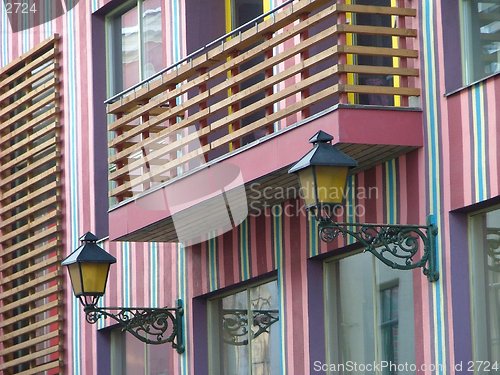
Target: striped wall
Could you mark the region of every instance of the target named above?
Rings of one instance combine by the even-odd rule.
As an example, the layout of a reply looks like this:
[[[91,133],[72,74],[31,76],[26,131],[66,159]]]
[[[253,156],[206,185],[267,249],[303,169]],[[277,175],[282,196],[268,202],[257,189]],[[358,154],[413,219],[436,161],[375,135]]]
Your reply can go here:
[[[419,35],[424,118],[425,147],[421,149],[358,174],[349,181],[352,188],[373,186],[379,189],[376,198],[348,195],[347,220],[373,222],[424,223],[427,214],[434,213],[439,227],[438,256],[441,278],[437,283],[430,284],[419,273],[415,274],[416,359],[420,363],[446,364],[439,374],[454,374],[451,364],[456,363],[454,320],[463,311],[454,311],[452,296],[453,285],[450,211],[470,206],[499,196],[499,139],[500,77],[496,76],[447,96],[444,82],[446,73],[443,49],[443,10],[441,0],[420,0],[419,5]],[[307,259],[330,254],[331,250],[318,240],[313,221],[302,215],[289,217],[278,214],[296,203],[288,202],[265,212],[265,216],[248,218],[239,228],[209,242],[187,248],[178,245],[119,243],[104,242],[103,246],[118,258],[110,278],[115,285],[102,303],[109,305],[172,305],[179,296],[186,301],[186,323],[187,351],[183,356],[173,355],[169,370],[173,373],[194,374],[193,344],[196,334],[193,330],[193,297],[206,295],[270,272],[276,272],[280,286],[282,333],[281,361],[284,373],[301,375],[309,372],[311,354],[307,340],[310,324],[306,307],[308,303]],[[62,99],[64,144],[64,179],[65,223],[64,254],[76,248],[79,236],[88,230],[95,231],[97,210],[92,203],[96,200],[94,162],[88,155],[94,155],[93,95],[91,14],[110,2],[110,0],[80,0],[76,6],[62,16],[35,28],[12,33],[4,7],[0,5],[0,68],[56,33],[60,34]],[[84,322],[82,311],[69,289],[65,291],[67,306],[65,374],[98,374],[97,336],[103,334]],[[168,48],[165,54],[169,63],[179,59],[187,53],[183,42],[185,33],[185,0],[165,0],[165,31]],[[366,212],[356,213],[357,204],[366,207]],[[106,328],[107,321],[98,327]]]

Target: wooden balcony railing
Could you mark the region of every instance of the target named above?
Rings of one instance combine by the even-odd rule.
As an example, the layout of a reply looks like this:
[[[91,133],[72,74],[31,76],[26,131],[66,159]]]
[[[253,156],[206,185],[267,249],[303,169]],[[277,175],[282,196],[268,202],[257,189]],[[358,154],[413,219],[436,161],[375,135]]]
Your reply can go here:
[[[418,76],[416,42],[417,30],[405,26],[414,22],[416,10],[404,7],[404,0],[398,7],[389,7],[341,4],[330,0],[297,0],[264,17],[249,29],[220,39],[218,43],[200,50],[197,54],[170,68],[131,91],[125,92],[108,101],[108,113],[114,115],[114,121],[110,125],[110,172],[112,204],[134,196],[194,169],[209,161],[232,152],[250,142],[338,104],[371,104],[387,106],[408,106],[408,97],[420,95],[416,77]],[[387,20],[389,24],[381,27],[377,20]]]

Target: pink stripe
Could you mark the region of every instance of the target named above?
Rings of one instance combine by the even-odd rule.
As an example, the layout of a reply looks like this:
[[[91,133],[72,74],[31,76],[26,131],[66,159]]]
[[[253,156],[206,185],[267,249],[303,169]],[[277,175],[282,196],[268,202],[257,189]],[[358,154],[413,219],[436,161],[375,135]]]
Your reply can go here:
[[[288,354],[292,353],[294,348],[293,321],[293,302],[294,298],[292,285],[293,283],[293,276],[296,277],[296,275],[292,275],[291,269],[292,257],[290,253],[291,243],[289,234],[291,229],[290,218],[286,215],[284,215],[283,232],[283,251],[282,255],[283,259],[283,269],[285,284],[282,288],[285,294],[285,311],[283,315],[286,317],[284,322],[286,329],[286,333],[285,338],[286,342],[285,346]],[[288,363],[286,365],[290,375],[294,374],[296,355],[287,355],[287,359]],[[282,206],[283,210],[290,203],[286,202]]]
[[[239,227],[232,230],[232,239],[234,252],[233,253],[233,278],[235,282],[236,283],[237,283],[241,281],[240,272],[240,250],[239,231]]]
[[[256,219],[254,215],[250,216],[248,221],[249,225],[250,246],[247,251],[250,251],[250,265],[249,263],[250,273],[251,277],[255,277],[259,275],[258,269],[257,248],[257,242],[256,223]]]
[[[464,183],[463,187],[464,201],[465,206],[472,204],[476,200],[473,196],[472,183],[472,157],[470,147],[470,145],[474,138],[469,131],[469,113],[468,90],[460,93],[460,101],[462,124],[462,139],[464,140],[463,144],[463,169]]]
[[[496,78],[487,82],[486,87],[486,97],[488,112],[487,114],[488,118],[488,146],[489,152],[488,156],[489,168],[489,174],[490,196],[492,197],[500,194],[499,187],[499,178],[500,172],[498,160],[500,156],[499,151],[499,144],[500,138],[498,134],[498,125],[500,121],[498,117],[497,112],[500,107],[500,96],[498,93],[500,89],[500,80],[497,76]]]
[[[233,249],[225,249],[224,246],[223,239],[224,239],[223,235],[219,235],[215,240],[215,241],[217,248],[216,252],[217,256],[217,266],[219,285],[220,288],[227,286],[227,281],[225,276],[226,274],[225,263],[224,265],[225,254],[223,254],[227,251],[231,251]]]

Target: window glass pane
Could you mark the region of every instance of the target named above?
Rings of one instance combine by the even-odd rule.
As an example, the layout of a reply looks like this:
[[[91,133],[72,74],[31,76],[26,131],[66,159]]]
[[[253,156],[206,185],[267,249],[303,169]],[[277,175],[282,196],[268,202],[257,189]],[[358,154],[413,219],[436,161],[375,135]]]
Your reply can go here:
[[[254,337],[252,341],[252,375],[279,374],[279,339],[280,335],[279,316],[278,286],[276,281],[272,282],[251,289],[250,294],[251,307],[253,314],[253,324],[252,329]]]
[[[143,48],[143,78],[146,79],[165,67],[164,51],[163,44],[163,34],[162,25],[163,25],[161,8],[162,0],[146,0],[143,2],[142,13],[142,36],[141,40]]]
[[[268,283],[252,287],[236,293],[210,301],[209,306],[209,319],[212,336],[215,341],[209,348],[210,356],[210,372],[224,375],[261,375],[280,374],[279,354],[280,346],[279,303],[277,282],[273,281]]]
[[[129,334],[124,333],[125,347],[125,363],[126,375],[132,374],[136,375],[145,374],[144,365],[145,367],[145,344],[133,336]]]
[[[412,272],[392,270],[368,254],[359,254],[333,262],[326,263],[326,283],[325,287],[327,314],[326,324],[327,330],[327,363],[344,365],[350,361],[360,364],[377,363],[388,361],[395,363],[415,363],[414,352],[413,290],[412,279]],[[363,371],[350,371],[346,368],[339,367],[337,373],[342,374],[367,374],[375,372]],[[386,374],[398,374],[388,370]]]
[[[137,7],[135,7],[124,13],[120,18],[121,34],[121,57],[123,89],[130,87],[140,81],[140,64],[139,37],[139,31]]]
[[[500,209],[485,214],[477,215],[472,218],[471,257],[471,266],[472,296],[473,300],[472,307],[473,315],[471,320],[473,325],[474,361],[488,361],[492,363],[500,361]]]
[[[463,14],[464,20],[463,38],[465,43],[464,56],[466,71],[466,83],[470,83],[478,80],[484,77],[500,71],[500,4],[495,1],[490,1],[464,0]]]

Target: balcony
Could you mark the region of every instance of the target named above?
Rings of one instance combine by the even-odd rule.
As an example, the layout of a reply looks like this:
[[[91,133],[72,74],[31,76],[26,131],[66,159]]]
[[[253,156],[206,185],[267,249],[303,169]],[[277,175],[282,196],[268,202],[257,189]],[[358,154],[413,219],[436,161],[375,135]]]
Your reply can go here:
[[[333,134],[341,149],[358,159],[361,168],[366,168],[422,145],[421,114],[416,105],[420,94],[418,75],[417,30],[405,26],[416,24],[416,10],[411,8],[344,4],[328,0],[300,0],[290,2],[210,44],[137,86],[108,100],[108,112],[114,119],[110,124],[110,158],[111,237],[137,241],[151,240],[172,241],[179,240],[172,228],[172,214],[190,211],[194,205],[216,198],[217,194],[201,200],[191,199],[191,203],[151,210],[142,210],[156,200],[203,183],[203,172],[230,164],[239,168],[242,185],[247,186],[250,181],[270,181],[281,186],[295,184],[286,174],[286,168],[308,149],[307,138],[320,128]]]

